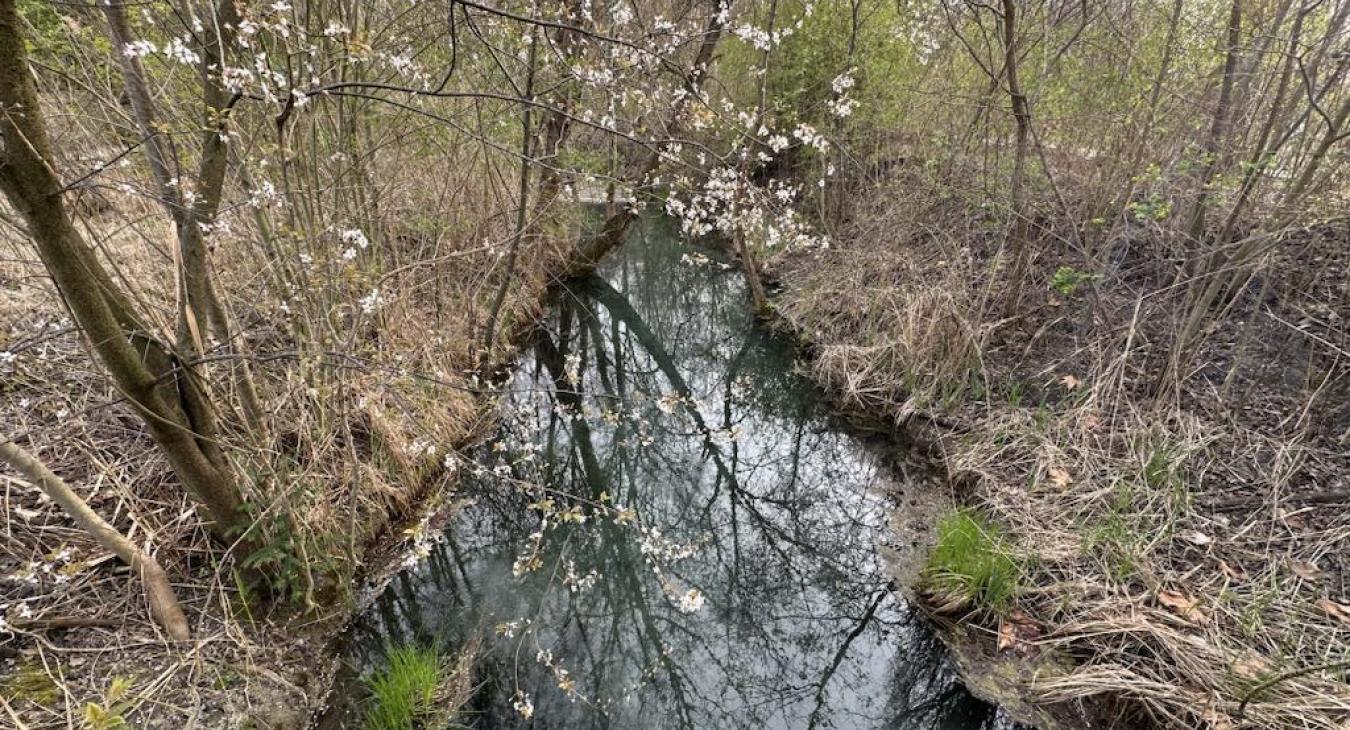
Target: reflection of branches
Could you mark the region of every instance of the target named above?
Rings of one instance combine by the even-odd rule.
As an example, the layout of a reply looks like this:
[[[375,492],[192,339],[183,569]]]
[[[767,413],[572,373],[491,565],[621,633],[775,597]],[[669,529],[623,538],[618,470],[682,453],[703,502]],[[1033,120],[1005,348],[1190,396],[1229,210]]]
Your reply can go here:
[[[864,631],[871,622],[881,604],[890,594],[889,588],[884,588],[875,594],[865,613],[838,648],[830,664],[826,669],[818,685],[815,697],[815,706],[809,718],[808,727],[813,728],[817,725],[824,706],[826,691],[831,679],[842,663],[850,646]]]
[[[703,445],[712,462],[729,489],[734,493],[733,500],[746,495],[740,502],[764,531],[773,535],[783,542],[810,552],[816,552],[816,546],[803,542],[764,515],[754,503],[759,498],[744,491],[735,470],[726,463],[721,447],[713,438],[713,434],[697,405],[693,392],[663,345],[624,296],[600,277],[590,277],[575,288],[579,292],[583,292],[606,308],[611,316],[621,321],[635,337],[670,383],[703,438]],[[787,563],[792,563],[791,556],[778,544],[770,542],[770,547]],[[838,563],[837,568],[846,569],[844,565]]]
[[[678,727],[817,726],[879,720],[882,706],[889,721],[921,700],[937,703],[910,728],[960,708],[944,666],[914,643],[920,657],[897,654],[882,636],[895,627],[902,637],[922,628],[904,625],[874,565],[870,539],[875,524],[861,521],[848,484],[857,484],[861,452],[848,438],[816,429],[818,406],[789,379],[775,396],[763,401],[741,386],[766,354],[777,357],[745,320],[723,321],[722,289],[693,286],[678,310],[659,297],[629,299],[605,282],[590,280],[571,286],[549,333],[535,340],[533,360],[515,381],[517,413],[489,458],[502,462],[484,478],[478,510],[504,532],[500,540],[481,541],[483,522],[467,525],[464,575],[478,577],[482,594],[423,586],[415,607],[396,586],[399,610],[421,613],[429,630],[461,632],[438,617],[440,592],[477,604],[469,609],[527,621],[515,640],[500,640],[485,660],[490,690],[479,696],[483,706],[511,726],[510,694],[518,688],[535,696],[539,717],[556,726],[634,726],[651,719],[638,713],[656,710]],[[534,545],[542,564],[519,582],[500,580],[504,554],[516,555],[523,539]],[[696,530],[709,537],[713,551],[681,564],[661,547]],[[569,501],[567,514],[549,518],[543,528],[523,504],[542,495]],[[646,259],[634,262],[636,295],[654,295],[648,272],[672,270]],[[691,585],[709,593],[707,610],[686,615],[676,596]],[[448,549],[428,566],[433,582],[460,582]],[[897,701],[867,707],[889,680],[879,671],[890,661]],[[751,436],[726,443],[708,422],[724,430],[737,423]],[[574,683],[553,690],[564,661]],[[624,512],[643,526],[640,537],[616,517]],[[452,622],[473,621],[471,612],[451,610]],[[687,309],[713,313],[710,318],[678,316]],[[697,405],[695,391],[721,402]],[[528,660],[536,647],[546,655],[536,665]],[[393,620],[408,626],[417,619],[399,614]],[[577,587],[575,575],[600,579]],[[518,442],[529,454],[514,454]]]

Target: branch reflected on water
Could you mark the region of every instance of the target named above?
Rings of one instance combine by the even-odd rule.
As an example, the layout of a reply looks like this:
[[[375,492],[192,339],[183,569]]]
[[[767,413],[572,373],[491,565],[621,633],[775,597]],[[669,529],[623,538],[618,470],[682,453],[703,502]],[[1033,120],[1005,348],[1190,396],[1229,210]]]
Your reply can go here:
[[[498,438],[482,451],[465,488],[475,499],[424,563],[394,580],[356,630],[357,660],[374,664],[386,644],[436,639],[452,645],[486,634],[476,676],[483,684],[471,707],[484,727],[981,728],[1001,723],[992,709],[965,694],[920,618],[891,588],[875,544],[884,531],[886,470],[863,444],[836,426],[816,390],[794,372],[794,351],[751,321],[740,279],[712,263],[694,267],[680,260],[689,250],[662,219],[651,219],[599,277],[570,285],[512,381],[508,417]],[[521,697],[530,698],[532,719],[518,711]]]

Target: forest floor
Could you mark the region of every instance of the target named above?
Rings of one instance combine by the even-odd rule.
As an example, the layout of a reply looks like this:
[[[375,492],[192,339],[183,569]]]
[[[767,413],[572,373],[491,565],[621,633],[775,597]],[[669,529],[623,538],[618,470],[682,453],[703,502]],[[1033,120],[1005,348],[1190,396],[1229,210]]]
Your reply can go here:
[[[1081,259],[1070,245],[1047,243],[1013,312],[1004,314],[1006,283],[987,275],[1002,239],[998,226],[932,186],[901,178],[856,199],[830,250],[780,255],[769,268],[780,289],[773,306],[810,348],[813,375],[855,412],[883,420],[939,463],[958,501],[978,511],[1000,530],[1018,569],[1015,599],[1001,611],[983,610],[961,596],[929,594],[930,609],[962,659],[985,674],[971,684],[1062,717],[1087,716],[1121,726],[1344,728],[1350,717],[1346,664],[1350,637],[1350,286],[1350,220],[1329,221],[1290,234],[1210,334],[1179,386],[1158,389],[1158,373],[1182,309],[1171,249],[1147,226],[1126,229],[1103,267]],[[1069,286],[1055,273],[1064,266],[1098,274]]]
[[[172,643],[149,617],[138,579],[29,485],[2,472],[4,509],[0,521],[0,726],[25,729],[88,727],[296,729],[309,727],[323,706],[338,664],[335,640],[366,593],[453,509],[451,495],[457,453],[495,424],[497,404],[489,390],[480,387],[470,348],[482,338],[465,296],[491,298],[495,254],[477,243],[449,255],[456,263],[437,272],[438,287],[421,286],[384,274],[387,305],[343,362],[307,382],[288,336],[266,322],[285,322],[285,314],[249,304],[257,278],[222,282],[222,289],[240,294],[234,305],[256,338],[248,344],[261,366],[255,372],[275,429],[264,444],[249,443],[243,434],[227,434],[242,465],[290,464],[283,495],[262,494],[271,503],[285,499],[293,520],[268,535],[311,557],[308,566],[286,567],[283,601],[263,600],[235,579],[142,424],[120,400],[86,349],[32,255],[0,262],[0,400],[0,421],[117,528],[153,554],[165,568],[192,627],[192,641]],[[506,299],[502,328],[486,360],[502,364],[513,357],[517,334],[536,319],[548,281],[551,250],[525,257]],[[152,291],[172,269],[147,246],[113,237],[106,240],[123,275]],[[433,289],[447,294],[436,302],[412,293]],[[110,229],[124,210],[105,213]]]

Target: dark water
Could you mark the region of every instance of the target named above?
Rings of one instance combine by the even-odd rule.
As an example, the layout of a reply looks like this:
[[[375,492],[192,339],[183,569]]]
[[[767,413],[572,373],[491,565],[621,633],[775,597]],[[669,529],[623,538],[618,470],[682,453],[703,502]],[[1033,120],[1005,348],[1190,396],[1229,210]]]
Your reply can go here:
[[[464,489],[474,499],[426,560],[396,578],[355,626],[351,659],[363,674],[380,665],[386,645],[414,641],[452,647],[481,636],[476,693],[463,721],[481,728],[1005,728],[1011,724],[963,690],[918,614],[890,589],[876,544],[885,538],[885,486],[894,473],[865,445],[833,422],[818,390],[794,372],[794,349],[753,322],[741,278],[713,253],[682,242],[671,220],[644,219],[599,276],[564,290],[545,329],[510,380],[509,414],[497,441],[480,452]],[[534,710],[529,720],[521,712],[526,697]]]

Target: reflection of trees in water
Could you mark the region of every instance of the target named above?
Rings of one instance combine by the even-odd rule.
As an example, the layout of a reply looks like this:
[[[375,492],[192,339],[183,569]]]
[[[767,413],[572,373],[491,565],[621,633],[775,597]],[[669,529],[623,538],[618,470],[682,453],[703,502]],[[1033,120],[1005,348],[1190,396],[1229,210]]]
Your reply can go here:
[[[990,712],[954,684],[939,651],[915,617],[889,590],[873,544],[884,505],[866,490],[876,477],[874,463],[854,440],[829,428],[814,390],[790,373],[792,352],[751,325],[736,277],[715,275],[679,264],[680,247],[659,240],[630,248],[610,277],[619,287],[597,278],[565,290],[550,328],[516,378],[512,413],[501,440],[505,449],[484,451],[485,474],[473,489],[479,503],[463,515],[443,546],[414,571],[400,576],[378,600],[358,645],[432,636],[456,642],[510,620],[531,622],[489,642],[480,670],[485,686],[475,701],[485,727],[524,722],[510,707],[518,686],[533,697],[538,727],[982,727]],[[511,566],[541,522],[530,505],[546,493],[501,486],[503,482],[548,485],[559,509],[585,504],[590,519],[582,525],[550,517],[540,544],[541,567],[516,579]],[[678,562],[651,558],[652,527],[673,544],[700,544],[698,553]],[[573,697],[558,687],[561,676],[535,657],[547,651],[576,684]],[[702,610],[683,612],[678,597],[691,587],[707,597]],[[574,590],[564,578],[597,574],[595,585]],[[619,524],[612,518],[621,507],[633,510],[637,526]]]

